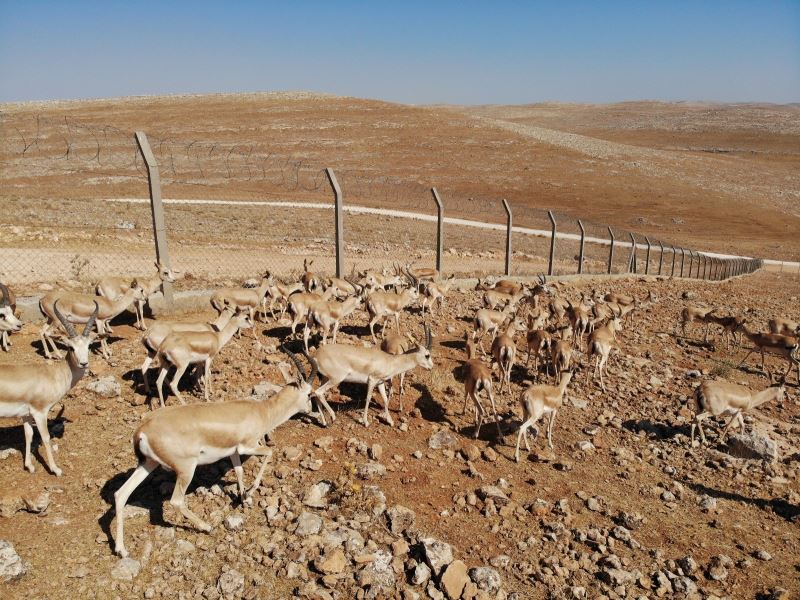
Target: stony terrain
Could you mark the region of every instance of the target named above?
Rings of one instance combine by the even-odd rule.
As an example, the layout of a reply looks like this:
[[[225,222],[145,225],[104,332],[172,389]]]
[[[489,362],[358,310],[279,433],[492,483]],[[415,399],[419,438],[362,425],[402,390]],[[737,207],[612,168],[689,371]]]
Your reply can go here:
[[[174,476],[158,471],[132,496],[126,530],[130,560],[112,555],[113,494],[136,466],[129,436],[148,409],[137,370],[144,354],[129,320],[115,326],[110,363],[94,355],[90,373],[50,418],[62,479],[48,474],[37,448],[34,475],[22,469],[23,430],[16,419],[0,422],[0,537],[14,546],[0,544],[0,570],[17,576],[0,586],[4,598],[281,598],[293,595],[311,598],[792,598],[799,594],[800,552],[800,395],[793,375],[783,404],[767,404],[746,417],[748,434],[723,441],[709,421],[709,447],[689,447],[692,389],[704,378],[722,377],[760,389],[768,384],[755,357],[736,369],[746,349],[702,344],[697,325],[685,339],[672,334],[678,312],[686,303],[699,303],[739,314],[763,331],[770,316],[797,316],[798,278],[768,272],[722,283],[670,280],[582,281],[568,284],[567,296],[595,288],[645,295],[650,289],[658,301],[637,311],[621,332],[620,351],[612,356],[606,394],[586,378],[586,364],[579,369],[555,424],[553,452],[540,434],[518,465],[512,458],[521,413],[516,398],[535,373],[521,365],[514,369],[512,392],[500,398],[504,440],[488,425],[474,441],[471,414],[461,415],[463,336],[481,299],[474,291],[452,291],[444,314],[434,322],[434,371],[415,371],[407,378],[403,412],[395,412],[395,428],[381,422],[376,411],[368,429],[359,422],[364,388],[345,385],[333,399],[339,418],[325,430],[312,418],[295,418],[275,432],[268,472],[250,507],[235,501],[235,477],[228,461],[199,469],[187,500],[191,508],[215,525],[208,535],[187,527],[167,502]],[[267,395],[283,382],[280,365],[287,359],[275,346],[289,333],[285,323],[259,323],[260,349],[246,336],[226,347],[214,365],[215,401]],[[36,326],[27,325],[1,362],[40,361]],[[345,342],[365,340],[365,314],[358,312],[343,327]],[[252,481],[259,462],[251,458],[245,465],[246,482]],[[421,319],[416,310],[403,323],[421,332]],[[186,391],[187,398],[200,403],[203,395]],[[185,319],[209,318],[206,312]]]

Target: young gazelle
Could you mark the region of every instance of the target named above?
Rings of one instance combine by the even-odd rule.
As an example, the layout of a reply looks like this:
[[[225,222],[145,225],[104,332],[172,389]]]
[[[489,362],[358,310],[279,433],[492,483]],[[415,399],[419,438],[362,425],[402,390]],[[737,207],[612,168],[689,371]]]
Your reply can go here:
[[[343,302],[321,300],[311,305],[308,312],[308,320],[303,332],[304,343],[306,352],[308,352],[308,341],[312,327],[314,326],[322,331],[322,345],[327,344],[327,338],[332,329],[332,341],[335,345],[341,320],[353,313],[361,305],[361,297],[355,296],[347,299]]]
[[[616,338],[616,333],[621,330],[621,325],[619,317],[619,312],[617,312],[602,326],[595,329],[589,336],[587,354],[587,358],[589,361],[594,354],[596,357],[595,366],[593,372],[593,377],[599,375],[600,383],[602,391],[605,392],[603,373],[611,351],[614,347],[618,346]],[[587,374],[586,383],[588,386],[589,380],[589,371],[587,368]]]
[[[409,335],[404,336],[396,332],[390,332],[381,342],[380,349],[390,355],[400,355],[407,352],[417,345],[416,341]],[[399,401],[399,409],[402,414],[403,408],[402,397],[404,389],[404,382],[405,372],[399,373],[399,391],[398,395]],[[393,392],[395,376],[389,380],[388,391],[388,397],[391,398]]]
[[[367,297],[366,306],[370,319],[369,324],[370,332],[372,336],[373,342],[377,344],[377,339],[375,335],[374,328],[375,324],[381,319],[383,319],[382,328],[382,335],[386,335],[386,323],[393,315],[397,332],[400,333],[400,314],[403,310],[414,302],[419,296],[418,288],[416,280],[413,281],[413,286],[398,293],[394,292],[374,291]]]
[[[707,317],[713,323],[722,327],[722,336],[726,343],[726,348],[730,348],[731,339],[733,340],[735,347],[739,345],[738,333],[743,325],[745,324],[745,318],[731,315],[723,317],[712,314]]]
[[[197,528],[208,533],[212,528],[186,507],[185,495],[194,475],[197,466],[213,463],[223,458],[230,458],[236,474],[240,499],[245,502],[258,487],[272,450],[262,445],[263,438],[296,414],[309,414],[312,409],[310,396],[313,380],[316,374],[316,365],[312,357],[310,374],[305,376],[297,358],[289,354],[299,370],[297,384],[287,386],[275,395],[263,401],[234,401],[217,404],[198,404],[174,406],[157,410],[148,415],[133,435],[133,448],[140,462],[130,477],[114,494],[116,519],[115,552],[122,557],[129,555],[124,543],[125,505],[133,492],[158,465],[176,473],[176,483],[169,503]],[[241,455],[265,456],[252,487],[245,493]]]
[[[489,309],[479,309],[476,313],[474,321],[474,330],[472,336],[474,340],[477,338],[482,354],[486,354],[483,344],[483,337],[490,332],[492,333],[491,342],[493,343],[497,335],[499,328],[509,319],[513,320],[515,318],[514,307],[507,305],[502,311],[498,311]]]
[[[23,421],[25,444],[24,465],[28,471],[35,472],[30,453],[34,423],[42,439],[49,468],[58,477],[63,473],[54,461],[47,424],[47,416],[51,408],[62,399],[69,390],[76,385],[86,372],[89,360],[89,348],[96,336],[91,331],[98,313],[98,307],[88,319],[81,335],[77,334],[73,326],[60,311],[57,299],[53,307],[53,312],[67,333],[67,337],[58,338],[68,349],[66,358],[62,363],[8,364],[0,365],[0,418],[21,417]]]
[[[363,420],[364,425],[368,426],[368,410],[373,390],[377,387],[384,403],[384,416],[387,423],[393,426],[393,421],[389,413],[388,400],[385,388],[385,382],[398,375],[419,366],[431,371],[433,367],[431,353],[432,339],[430,329],[425,325],[425,345],[419,345],[400,355],[390,355],[378,348],[337,344],[330,344],[320,347],[315,355],[319,368],[320,375],[328,380],[315,391],[314,395],[322,406],[320,412],[321,420],[325,425],[324,408],[335,421],[335,414],[323,396],[329,389],[334,388],[343,382],[367,384],[367,389]]]
[[[686,326],[691,323],[697,322],[705,324],[705,332],[704,341],[707,342],[708,340],[709,327],[712,321],[713,314],[718,309],[714,308],[709,309],[693,306],[687,306],[682,311],[679,321],[676,323],[674,333],[677,333],[678,326],[680,326],[683,336],[686,337]]]
[[[691,445],[694,445],[695,426],[699,431],[703,445],[707,443],[702,426],[701,421],[710,416],[718,416],[728,414],[733,415],[721,433],[723,440],[730,425],[737,419],[743,433],[745,429],[742,413],[750,410],[772,400],[782,401],[784,397],[784,389],[783,385],[775,387],[771,386],[759,392],[754,393],[744,386],[724,381],[704,381],[697,389],[694,396],[695,404],[695,417],[691,427]]]
[[[155,265],[158,272],[154,277],[136,277],[143,291],[144,299],[136,301],[135,306],[137,320],[136,327],[145,330],[144,311],[144,306],[155,293],[162,290],[165,282],[174,283],[180,273],[164,266],[156,260]],[[105,277],[99,281],[96,287],[97,295],[114,300],[126,292],[130,287],[131,278],[119,277]]]
[[[137,280],[133,280],[125,293],[113,300],[108,298],[58,290],[49,293],[39,300],[40,310],[47,320],[41,331],[40,335],[44,351],[47,358],[51,358],[51,353],[47,343],[49,342],[54,354],[60,357],[60,353],[56,348],[51,335],[51,327],[58,321],[53,310],[54,303],[58,300],[60,310],[69,322],[73,324],[86,324],[91,316],[95,316],[94,323],[100,336],[101,350],[105,358],[109,358],[111,354],[107,346],[105,334],[112,332],[107,322],[126,310],[135,302],[144,299],[144,293]],[[94,311],[99,308],[99,313]]]
[[[560,374],[570,369],[572,360],[573,346],[572,341],[568,339],[562,339],[554,340],[551,346],[551,363],[553,368],[554,376],[559,383],[560,381]]]
[[[568,304],[567,315],[574,334],[574,342],[576,343],[578,350],[583,351],[583,338],[589,328],[591,320],[591,310],[594,302],[589,303],[582,293],[581,302],[577,305],[573,305],[571,301]]]
[[[755,345],[741,361],[737,368],[741,366],[753,352],[760,351],[762,370],[766,372],[770,380],[773,380],[772,371],[765,366],[765,353],[769,353],[785,359],[789,365],[783,376],[784,381],[790,373],[793,366],[797,366],[798,383],[800,384],[800,350],[798,344],[798,338],[791,336],[786,336],[778,334],[768,334],[755,332],[750,329],[742,322],[741,329],[745,336]]]
[[[524,329],[524,325],[516,319],[512,319],[505,330],[493,340],[491,350],[493,360],[498,366],[500,370],[500,377],[501,381],[499,393],[502,393],[506,385],[511,389],[511,374],[517,351],[516,344],[514,337],[518,330]]]
[[[524,437],[526,449],[530,452],[527,430],[537,422],[544,414],[549,414],[549,419],[547,432],[548,446],[553,449],[552,436],[552,428],[558,411],[562,405],[566,389],[573,375],[572,370],[561,373],[560,383],[556,386],[544,385],[531,385],[519,396],[523,412],[523,421],[518,433],[515,452],[515,460],[519,462],[520,443]]]
[[[180,379],[188,367],[192,364],[204,363],[203,379],[205,400],[209,402],[211,389],[211,365],[214,358],[238,330],[253,327],[249,312],[240,309],[221,331],[196,331],[174,332],[168,335],[159,347],[156,356],[156,360],[161,369],[156,383],[161,407],[164,407],[163,386],[170,366],[176,366],[176,371],[170,383],[170,388],[181,404],[185,403],[178,389]]]
[[[543,329],[529,329],[526,335],[526,345],[527,351],[526,368],[528,367],[531,357],[534,356],[534,378],[538,378],[540,354],[550,349],[552,342],[552,337],[550,333]]]
[[[0,343],[4,351],[8,352],[11,344],[8,338],[10,333],[18,332],[22,328],[22,323],[15,315],[16,301],[12,292],[2,283],[0,283],[0,291],[2,294],[0,301]]]
[[[314,273],[310,272],[309,268],[313,264],[313,260],[304,259],[304,272],[301,277],[300,281],[303,286],[303,289],[307,292],[315,292],[321,290],[320,278]]]
[[[467,401],[472,398],[476,422],[474,436],[475,440],[479,437],[481,426],[487,415],[477,395],[481,390],[485,390],[490,402],[498,432],[498,438],[502,439],[502,434],[493,393],[492,373],[491,368],[478,357],[474,341],[466,331],[464,336],[467,358],[464,364],[465,377],[464,382],[465,392],[464,403],[462,414],[466,413]]]
[[[425,310],[429,305],[429,311],[432,315],[435,305],[438,303],[440,311],[444,305],[444,300],[452,285],[455,275],[453,274],[443,282],[431,282],[426,285],[423,291],[423,295],[421,303],[423,320],[425,315]]]
[[[141,341],[147,352],[147,356],[144,361],[141,369],[145,390],[149,395],[150,389],[148,371],[162,343],[171,333],[180,332],[214,332],[219,331],[226,326],[234,314],[235,308],[227,304],[214,323],[201,322],[170,322],[158,321],[152,324],[142,337]]]

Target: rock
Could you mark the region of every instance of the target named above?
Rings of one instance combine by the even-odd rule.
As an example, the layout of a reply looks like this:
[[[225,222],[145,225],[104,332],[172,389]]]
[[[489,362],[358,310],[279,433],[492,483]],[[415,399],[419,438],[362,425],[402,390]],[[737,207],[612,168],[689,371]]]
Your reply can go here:
[[[649,382],[651,386],[655,389],[661,388],[664,385],[662,381],[658,378],[654,376],[651,376]]]
[[[482,454],[484,459],[489,462],[493,462],[497,461],[498,457],[497,453],[491,448],[488,447],[484,449]]]
[[[384,550],[379,550],[374,553],[372,562],[365,567],[361,573],[368,579],[370,587],[370,592],[385,592],[393,590],[395,582],[395,573],[392,567],[392,555],[388,552]],[[370,597],[376,597],[377,595]]]
[[[22,498],[18,496],[8,495],[0,496],[0,517],[6,518],[10,518],[19,511],[23,509],[25,504]]]
[[[696,299],[697,296],[695,292],[688,290],[683,292],[682,293],[682,299],[687,300],[692,300]],[[676,222],[676,224],[684,222],[682,220],[682,219],[673,218],[673,222]]]
[[[118,221],[115,227],[118,229],[127,230],[131,230],[135,229],[135,224],[128,221]]]
[[[324,450],[329,449],[333,444],[334,440],[332,436],[325,436],[318,438],[314,441],[314,445]]]
[[[306,536],[315,535],[320,532],[322,525],[322,518],[318,515],[304,510],[299,516],[297,520],[297,527],[294,533],[299,536]]]
[[[679,566],[683,572],[684,575],[692,575],[698,571],[698,565],[692,556],[687,556],[682,558],[677,561]]]
[[[326,508],[328,505],[328,501],[326,497],[332,486],[328,481],[320,481],[309,488],[304,495],[303,500],[304,505],[314,508]]]
[[[712,557],[707,572],[707,576],[714,581],[725,581],[728,576],[728,567],[732,566],[733,564],[732,560],[728,557],[724,555],[717,555]]]
[[[113,375],[109,375],[90,382],[86,385],[86,389],[93,392],[98,395],[105,398],[111,398],[120,396],[121,392],[121,386]]]
[[[385,476],[386,472],[386,467],[380,463],[374,462],[358,465],[356,473],[359,478],[363,480],[370,480],[379,477]]]
[[[0,540],[0,581],[6,582],[20,578],[27,572],[27,567],[15,550],[14,546],[8,541],[4,540]]]
[[[753,556],[758,559],[764,561],[769,561],[773,558],[771,554],[765,550],[762,549],[755,552]]]
[[[429,566],[425,563],[417,563],[417,564],[412,571],[411,576],[411,580],[412,584],[417,585],[423,585],[430,579],[431,575],[431,570]]]
[[[282,388],[279,386],[268,381],[264,381],[252,387],[251,398],[262,401],[271,397],[279,392]]]
[[[443,571],[453,560],[452,548],[449,544],[440,541],[434,538],[423,538],[419,540],[422,545],[423,555],[426,562],[430,567],[435,576],[439,577]]]
[[[480,458],[481,454],[480,450],[476,446],[472,445],[468,445],[467,447],[462,449],[462,453],[465,459],[469,461],[475,462]]]
[[[591,497],[586,500],[586,505],[589,510],[595,512],[602,512],[602,505],[599,500],[595,497]]]
[[[717,499],[707,495],[703,495],[698,498],[698,504],[703,512],[708,512],[717,509]]]
[[[234,569],[232,569],[222,574],[221,574],[217,581],[217,588],[220,594],[227,598],[232,597],[241,597],[244,592],[245,578],[243,574]]]
[[[369,456],[372,460],[376,461],[380,461],[383,455],[383,449],[381,445],[376,443],[371,446],[369,450]]]
[[[685,377],[688,379],[699,379],[702,375],[702,374],[699,370],[694,369],[690,370],[689,370],[685,373]]]
[[[759,459],[773,461],[778,460],[778,451],[777,444],[770,438],[752,431],[745,434],[738,433],[730,436],[727,443],[728,453],[735,457],[749,459]]]
[[[594,444],[591,441],[585,440],[580,441],[576,442],[576,448],[581,451],[588,452],[594,450],[595,448]]]
[[[671,581],[673,591],[676,593],[685,595],[685,597],[690,598],[695,597],[698,591],[695,583],[690,577],[677,577]]]
[[[241,529],[244,524],[245,519],[243,515],[235,513],[226,516],[224,520],[224,525],[227,530],[231,531],[235,531]]]
[[[12,457],[21,456],[21,452],[15,448],[8,447],[10,448],[5,448],[0,451],[0,460],[4,460]]]
[[[286,460],[293,461],[298,460],[302,455],[302,449],[297,446],[289,446],[283,449],[283,456]]]
[[[450,600],[456,600],[460,599],[465,587],[470,580],[468,574],[466,565],[460,560],[455,560],[447,567],[442,576],[441,581],[441,587]]]
[[[498,487],[490,485],[486,486],[483,486],[477,490],[478,497],[485,501],[491,499],[497,508],[504,506],[509,503],[509,497]]]
[[[498,555],[491,558],[489,562],[493,567],[502,569],[506,569],[511,564],[511,560],[510,556],[506,555]]]
[[[301,461],[300,464],[301,467],[314,472],[318,471],[322,468],[323,464],[322,460],[311,457],[307,457]]]
[[[631,541],[632,537],[630,532],[627,528],[620,526],[615,526],[611,533],[614,538],[626,543]]]
[[[196,551],[196,546],[190,542],[186,540],[177,540],[175,543],[175,547],[178,552],[187,554]]]
[[[781,588],[773,588],[769,593],[765,600],[790,600],[790,595],[787,589]]]
[[[50,496],[47,491],[43,491],[35,498],[24,498],[23,501],[25,505],[25,509],[26,511],[38,514],[43,513],[48,509],[50,502]]]
[[[117,563],[111,572],[111,575],[114,579],[126,581],[131,581],[138,575],[141,569],[141,565],[139,561],[131,558],[122,558]]]
[[[453,433],[446,429],[443,429],[432,435],[428,442],[429,448],[433,449],[452,448],[458,444],[458,440],[453,434]]]
[[[389,522],[391,532],[396,535],[400,535],[412,527],[415,523],[416,515],[412,510],[400,505],[396,505],[387,510],[387,515]]]
[[[599,573],[600,579],[606,583],[613,586],[627,585],[632,584],[635,580],[634,576],[631,572],[618,568],[608,567]]]
[[[500,590],[502,583],[500,575],[496,570],[490,567],[478,567],[470,569],[469,574],[471,580],[477,585],[478,589],[486,592],[494,597]]]
[[[337,548],[330,552],[317,558],[314,562],[315,568],[321,573],[327,575],[338,574],[344,571],[348,564],[347,558],[341,548]]]

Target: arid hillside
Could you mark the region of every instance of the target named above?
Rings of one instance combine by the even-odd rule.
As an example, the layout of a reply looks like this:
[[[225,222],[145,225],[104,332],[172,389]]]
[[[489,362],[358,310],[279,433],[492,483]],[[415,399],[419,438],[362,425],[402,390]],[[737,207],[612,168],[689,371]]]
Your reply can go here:
[[[696,248],[790,260],[800,259],[800,110],[797,106],[630,103],[606,106],[548,105],[471,107],[420,107],[305,93],[134,98],[0,106],[0,199],[140,197],[146,195],[144,171],[133,140],[133,130],[146,131],[161,166],[166,198],[331,198],[322,168],[336,168],[347,201],[382,206],[430,206],[429,186],[436,185],[452,213],[502,221],[499,198],[508,198],[520,213],[515,221],[522,225],[542,226],[540,211],[522,212],[522,207],[553,210]],[[8,214],[3,221],[28,217]]]

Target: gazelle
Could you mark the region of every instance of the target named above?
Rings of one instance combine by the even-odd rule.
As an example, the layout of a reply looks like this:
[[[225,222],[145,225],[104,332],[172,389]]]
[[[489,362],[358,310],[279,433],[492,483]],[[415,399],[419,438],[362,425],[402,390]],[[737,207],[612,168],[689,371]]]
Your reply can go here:
[[[552,342],[552,337],[550,333],[543,329],[529,329],[526,335],[526,347],[527,351],[526,368],[528,367],[532,354],[534,358],[534,369],[535,377],[538,378],[539,364],[540,355],[544,352],[550,349]]]
[[[251,321],[255,322],[256,311],[263,307],[264,303],[265,295],[273,282],[273,277],[269,271],[265,271],[262,275],[260,284],[258,288],[222,288],[215,291],[212,295],[210,301],[213,308],[221,314],[227,305],[249,311]],[[254,340],[258,343],[255,326],[252,331]]]
[[[553,368],[554,376],[558,383],[560,380],[560,374],[571,369],[573,346],[571,339],[558,339],[553,341],[551,348],[551,363]]]
[[[712,314],[707,317],[713,323],[722,327],[722,336],[726,343],[726,348],[730,348],[730,340],[733,339],[735,346],[738,346],[739,341],[737,335],[741,328],[746,322],[745,318],[732,315],[723,317]]]
[[[340,326],[341,320],[353,313],[361,305],[361,298],[357,296],[351,297],[342,302],[322,300],[311,305],[308,314],[308,320],[303,332],[304,343],[306,352],[308,352],[308,342],[312,326],[315,326],[322,331],[322,345],[327,344],[327,338],[332,329],[332,343],[336,343],[338,331]]]
[[[47,424],[47,416],[51,408],[62,399],[69,390],[76,385],[86,372],[89,361],[89,348],[96,336],[91,331],[98,313],[97,307],[86,323],[81,335],[77,334],[73,326],[61,312],[56,299],[52,311],[68,335],[59,339],[68,349],[66,358],[63,362],[28,364],[8,364],[0,365],[0,418],[22,417],[25,442],[24,465],[31,474],[35,469],[32,462],[30,449],[33,436],[33,425],[35,425],[42,439],[48,466],[53,474],[61,477],[62,471],[54,461]]]
[[[149,395],[150,389],[148,371],[157,354],[158,350],[162,343],[170,334],[180,332],[217,332],[226,326],[234,314],[236,309],[229,304],[227,304],[214,323],[198,322],[169,322],[157,321],[146,331],[141,340],[147,352],[147,356],[144,361],[141,368],[145,390]]]
[[[310,272],[309,267],[313,264],[313,260],[304,259],[304,271],[301,277],[300,281],[303,287],[306,292],[314,292],[321,289],[321,283],[319,278],[315,273]]]
[[[267,294],[270,298],[269,306],[262,311],[269,310],[272,318],[275,318],[274,311],[274,306],[277,303],[281,310],[280,317],[282,319],[288,307],[288,300],[291,295],[303,290],[302,283],[297,282],[290,284],[275,283],[268,288]],[[266,304],[266,295],[265,302]]]
[[[485,308],[491,309],[502,308],[509,305],[515,307],[522,298],[528,295],[527,289],[523,289],[513,294],[508,294],[494,290],[487,290],[484,294],[483,299]]]
[[[711,325],[713,315],[717,310],[715,307],[710,309],[693,306],[688,306],[683,309],[681,313],[680,319],[676,324],[674,333],[677,333],[677,328],[680,324],[683,336],[686,337],[686,326],[691,323],[697,322],[705,324],[705,333],[704,342],[708,341],[709,326]]]
[[[424,320],[426,306],[429,306],[429,312],[433,315],[433,310],[438,301],[440,311],[444,305],[444,300],[452,285],[456,274],[452,274],[443,282],[430,282],[424,287],[423,296],[421,303],[422,309],[422,316]]]
[[[390,355],[400,355],[409,351],[419,344],[408,334],[404,336],[396,332],[388,333],[381,343],[380,349]],[[402,397],[404,389],[404,382],[405,372],[399,373],[399,390],[398,395],[400,412],[403,412],[403,408]],[[388,391],[388,397],[391,398],[393,392],[395,376],[389,380]]]
[[[586,299],[582,294],[581,301],[577,306],[572,304],[572,302],[568,302],[567,313],[574,335],[573,341],[575,342],[579,350],[583,351],[583,337],[589,329],[591,321],[591,309],[593,304],[587,303]]]
[[[332,287],[334,290],[333,295],[338,298],[345,298],[360,295],[365,288],[357,282],[354,276],[342,278],[334,277],[327,278],[327,287]]]
[[[474,290],[479,291],[486,291],[490,290],[511,295],[521,292],[524,288],[524,284],[522,283],[509,280],[499,280],[492,285],[489,284],[485,281],[483,282],[479,279]]]
[[[163,385],[170,366],[175,366],[176,371],[170,383],[170,388],[181,404],[185,403],[178,389],[180,379],[190,364],[204,363],[203,379],[204,383],[204,396],[207,403],[210,399],[211,383],[211,365],[214,358],[237,331],[254,326],[249,314],[246,310],[239,309],[221,331],[198,331],[174,332],[168,335],[158,348],[155,361],[161,369],[156,384],[161,407],[164,408]]]
[[[611,351],[613,347],[618,347],[618,343],[616,337],[617,332],[621,330],[621,325],[619,317],[619,312],[617,312],[602,326],[595,329],[589,336],[587,347],[587,357],[590,361],[593,354],[596,358],[593,376],[599,375],[601,390],[605,392],[603,373]],[[587,368],[587,374],[586,383],[588,386],[589,380],[589,371]]]
[[[474,330],[471,338],[477,339],[482,353],[486,354],[483,344],[483,337],[488,333],[492,333],[491,343],[493,343],[497,335],[498,330],[509,318],[513,320],[515,318],[514,307],[507,305],[502,311],[498,311],[489,309],[479,309],[476,313],[474,321]]]
[[[311,373],[306,377],[297,358],[290,354],[298,369],[297,384],[286,386],[275,395],[263,401],[234,401],[217,404],[199,404],[174,406],[154,411],[147,416],[133,435],[133,449],[140,462],[129,478],[114,494],[116,519],[115,552],[122,557],[129,555],[124,543],[125,505],[133,492],[157,466],[176,472],[176,483],[169,503],[201,531],[210,532],[211,526],[196,515],[186,506],[185,496],[198,465],[210,464],[226,457],[230,459],[236,474],[240,499],[245,502],[258,487],[272,451],[261,444],[265,436],[297,414],[309,414],[313,408],[310,397],[313,380],[317,372],[315,361],[311,359]],[[263,461],[252,487],[245,493],[241,455],[264,456]]]
[[[138,282],[143,291],[144,299],[135,301],[135,308],[137,320],[136,327],[145,330],[144,311],[144,306],[149,300],[152,295],[159,291],[163,291],[164,282],[174,283],[180,272],[169,269],[156,260],[155,265],[158,272],[154,277],[136,277]],[[97,282],[96,291],[98,295],[112,300],[124,294],[130,287],[131,278],[121,277],[106,277]]]
[[[800,324],[788,318],[779,317],[777,318],[770,319],[768,323],[770,332],[776,334],[787,335],[796,337],[800,335]]]
[[[333,288],[329,288],[322,293],[312,292],[297,292],[289,296],[287,303],[289,311],[293,318],[291,325],[291,333],[295,334],[297,326],[302,322],[306,321],[306,326],[308,320],[311,308],[321,302],[327,302],[332,296],[334,291]]]
[[[415,278],[419,284],[424,283],[433,283],[438,282],[440,278],[440,273],[438,269],[422,267],[412,268],[411,264],[406,265],[406,272],[410,273]]]
[[[384,290],[389,287],[398,286],[403,283],[402,272],[399,266],[395,265],[395,270],[393,274],[386,269],[382,272],[369,271],[362,274],[365,286],[370,290],[374,291],[378,289]]]
[[[523,412],[523,420],[518,433],[515,451],[515,461],[519,462],[520,443],[524,437],[526,449],[530,451],[527,430],[545,415],[549,415],[547,434],[548,445],[552,450],[552,429],[558,411],[562,405],[566,389],[573,375],[572,370],[561,373],[560,383],[556,386],[546,385],[531,385],[521,393],[520,402]]]
[[[113,300],[108,298],[58,290],[49,293],[39,300],[40,310],[47,320],[40,333],[41,340],[46,357],[51,359],[51,354],[47,345],[48,341],[55,355],[60,357],[60,353],[56,348],[51,335],[51,328],[58,320],[53,309],[54,304],[58,300],[60,310],[69,322],[75,324],[86,324],[93,315],[92,322],[96,325],[101,344],[101,350],[105,358],[109,358],[111,354],[107,346],[105,334],[110,333],[109,321],[126,310],[135,302],[144,299],[144,293],[137,280],[133,280],[129,288],[124,294]]]
[[[511,389],[511,374],[516,356],[517,349],[514,337],[517,331],[523,329],[524,325],[516,319],[512,319],[506,329],[493,340],[491,350],[493,359],[500,369],[501,381],[499,393],[502,393],[506,385]]]
[[[10,333],[18,332],[22,326],[22,322],[17,318],[15,313],[16,305],[16,299],[12,292],[2,283],[0,283],[0,292],[2,292],[2,299],[0,299],[0,342],[4,351],[8,352],[11,344],[8,338]]]
[[[370,332],[372,336],[373,342],[377,344],[377,339],[374,332],[374,326],[381,319],[383,319],[382,328],[382,335],[386,335],[386,323],[393,315],[395,323],[396,330],[399,334],[400,328],[400,313],[419,298],[419,294],[416,283],[413,287],[397,292],[374,291],[367,297],[366,306],[370,319],[369,324]]]
[[[737,419],[743,433],[745,426],[742,414],[767,402],[774,400],[781,402],[784,398],[785,391],[783,385],[775,387],[771,386],[759,392],[754,393],[744,386],[724,381],[704,381],[697,389],[694,396],[695,405],[695,415],[691,428],[691,445],[694,445],[695,426],[699,431],[703,445],[707,443],[702,426],[701,421],[710,416],[733,415],[721,433],[723,439],[732,422]]]
[[[751,331],[744,322],[740,327],[745,336],[755,345],[741,361],[737,368],[741,366],[753,352],[760,351],[762,370],[766,372],[770,380],[773,381],[772,371],[765,367],[765,353],[769,353],[785,359],[788,363],[788,367],[783,376],[783,381],[788,376],[793,366],[797,366],[798,382],[800,384],[800,349],[798,345],[798,338],[791,336],[786,336],[778,334],[768,334]]]
[[[392,427],[393,421],[389,413],[388,400],[385,388],[385,382],[398,375],[419,366],[431,371],[433,367],[431,353],[432,339],[430,329],[425,325],[425,345],[419,345],[400,355],[390,355],[378,348],[336,344],[330,344],[320,347],[315,355],[321,375],[328,380],[313,393],[322,407],[329,412],[331,419],[335,421],[335,414],[323,396],[326,392],[344,382],[367,384],[363,422],[368,427],[368,410],[373,390],[377,387],[384,404],[384,416],[387,423]],[[324,412],[320,409],[321,421],[325,424]]]
[[[464,337],[467,358],[464,364],[465,379],[464,380],[465,394],[462,414],[466,413],[467,401],[472,398],[476,422],[474,436],[476,440],[479,436],[481,427],[486,416],[486,412],[477,396],[480,391],[485,391],[489,399],[498,433],[498,437],[502,439],[502,434],[493,393],[492,373],[491,368],[482,361],[477,355],[474,341],[466,331]]]

